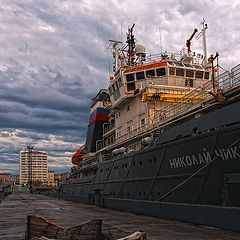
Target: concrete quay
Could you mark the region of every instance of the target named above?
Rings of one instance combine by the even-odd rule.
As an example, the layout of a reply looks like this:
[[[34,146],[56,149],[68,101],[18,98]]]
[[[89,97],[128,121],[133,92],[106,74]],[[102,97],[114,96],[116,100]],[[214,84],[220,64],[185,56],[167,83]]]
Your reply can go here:
[[[41,216],[54,222],[63,227],[68,227],[81,224],[83,222],[95,218],[103,220],[103,230],[106,232],[111,232],[113,239],[124,237],[136,231],[146,231],[148,240],[232,240],[240,240],[240,232],[235,232],[199,225],[194,225],[177,221],[167,220],[125,212],[100,208],[95,206],[67,201],[62,200],[41,195],[27,194],[11,194],[0,205],[0,240],[17,240],[24,239],[25,233],[27,226],[27,215],[36,215]]]

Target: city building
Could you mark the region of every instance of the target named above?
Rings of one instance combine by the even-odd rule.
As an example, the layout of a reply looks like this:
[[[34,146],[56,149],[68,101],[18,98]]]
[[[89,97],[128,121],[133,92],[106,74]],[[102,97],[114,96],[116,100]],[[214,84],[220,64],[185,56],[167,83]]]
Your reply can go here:
[[[6,182],[10,182],[11,180],[11,174],[9,173],[0,173],[0,183]]]
[[[14,185],[18,185],[20,182],[20,180],[19,175],[12,175],[12,181]]]
[[[55,178],[54,171],[48,171],[48,186],[55,186],[56,185],[55,182]]]
[[[71,173],[67,172],[65,173],[55,175],[55,181],[58,182],[64,181],[69,179],[70,177],[71,179]]]
[[[20,163],[19,167],[20,173],[20,184],[28,184],[43,185],[47,185],[48,183],[48,156],[46,151],[38,151],[34,149],[30,145],[29,147],[28,145],[27,150],[20,151]]]

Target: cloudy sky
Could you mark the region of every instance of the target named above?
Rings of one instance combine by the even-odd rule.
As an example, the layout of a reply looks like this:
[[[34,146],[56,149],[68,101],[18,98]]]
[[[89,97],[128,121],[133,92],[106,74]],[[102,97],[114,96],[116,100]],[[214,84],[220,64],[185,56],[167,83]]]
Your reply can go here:
[[[208,24],[207,41],[208,53],[219,51],[221,66],[226,69],[238,64],[240,53],[240,31],[239,24],[240,0],[167,0],[135,0],[24,0],[0,0],[0,172],[8,171],[14,173],[18,173],[19,150],[31,145],[40,150],[47,150],[49,154],[49,168],[61,172],[70,169],[70,160],[73,153],[85,140],[90,102],[100,88],[106,88],[108,84],[110,54],[108,50],[108,40],[125,38],[126,28],[136,22],[135,35],[139,43],[144,43],[148,54],[160,53],[160,46],[166,51],[175,52],[180,51],[192,33],[194,28],[200,29],[200,23],[204,17]],[[201,41],[194,43],[192,49],[201,51]],[[160,31],[162,40],[160,44]]]

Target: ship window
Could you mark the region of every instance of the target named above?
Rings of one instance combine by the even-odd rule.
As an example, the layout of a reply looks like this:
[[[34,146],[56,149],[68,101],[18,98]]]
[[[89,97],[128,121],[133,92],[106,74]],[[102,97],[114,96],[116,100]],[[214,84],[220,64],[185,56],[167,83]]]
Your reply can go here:
[[[113,83],[112,87],[113,93],[115,90],[115,85]]]
[[[145,118],[144,118],[142,119],[141,120],[141,126],[145,126]]]
[[[175,75],[175,68],[170,67],[169,70],[169,75]]]
[[[119,86],[118,85],[118,84],[117,80],[115,83],[116,90]]]
[[[122,81],[120,77],[119,77],[117,81],[120,88],[121,85],[122,87]]]
[[[146,77],[156,76],[155,75],[155,70],[151,69],[153,70],[150,70],[146,71]]]
[[[162,76],[166,75],[166,73],[165,68],[160,68],[156,69],[156,72],[157,76]],[[173,73],[173,75],[174,75],[174,74]]]
[[[129,82],[136,80],[134,78],[134,74],[127,74],[126,77],[126,81]]]
[[[180,68],[177,68],[176,71],[176,76],[184,76],[184,69]]]
[[[205,72],[204,80],[205,79],[209,79],[209,72]]]
[[[109,87],[109,91],[110,95],[114,92],[112,92],[112,87]]]
[[[185,86],[192,87],[193,87],[193,79],[185,79]]]
[[[132,91],[135,90],[135,84],[133,81],[132,83],[128,83],[127,85],[127,89],[128,91]]]
[[[145,75],[143,70],[142,72],[137,72],[136,75],[136,79],[139,80],[145,79]]]
[[[192,70],[188,70],[187,68],[186,73],[186,77],[190,77],[193,78],[194,76],[194,71]]]
[[[130,110],[130,106],[128,104],[127,109],[128,112]]]
[[[202,79],[203,77],[203,71],[196,71],[196,73],[195,77],[198,78]]]

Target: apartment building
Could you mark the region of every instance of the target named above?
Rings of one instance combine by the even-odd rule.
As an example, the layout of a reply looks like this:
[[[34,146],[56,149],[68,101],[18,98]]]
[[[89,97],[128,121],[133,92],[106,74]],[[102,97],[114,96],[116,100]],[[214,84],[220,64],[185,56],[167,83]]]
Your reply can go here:
[[[20,151],[20,163],[19,167],[20,173],[20,184],[34,183],[43,184],[48,184],[48,156],[46,151],[38,151],[32,148],[33,147],[28,147],[27,150]]]

